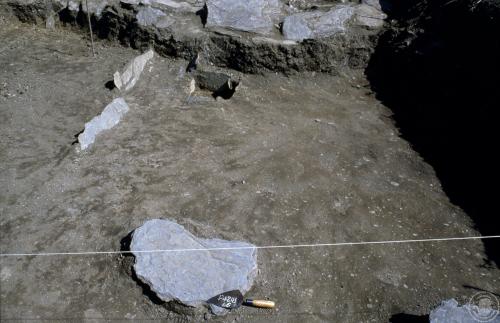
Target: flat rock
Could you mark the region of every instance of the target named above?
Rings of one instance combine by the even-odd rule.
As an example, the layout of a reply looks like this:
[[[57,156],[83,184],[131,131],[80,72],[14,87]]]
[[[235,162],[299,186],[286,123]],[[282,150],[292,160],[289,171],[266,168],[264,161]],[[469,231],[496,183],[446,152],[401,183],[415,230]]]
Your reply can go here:
[[[161,17],[163,17],[167,15],[162,11],[158,9],[153,8],[149,6],[145,6],[140,8],[136,16],[138,23],[142,26],[148,26],[155,25]]]
[[[207,21],[207,27],[221,27],[263,34],[270,34],[275,29],[275,25],[279,20],[281,14],[282,6],[279,0],[207,0],[206,3],[208,12]]]
[[[143,54],[136,57],[129,62],[122,73],[115,72],[114,77],[114,84],[119,90],[126,91],[130,90],[136,83],[139,79],[146,64],[154,55],[153,50],[149,50]],[[151,19],[155,19],[151,16],[151,12],[143,14],[143,23],[147,23],[151,22]],[[150,8],[144,10],[156,10]]]
[[[356,6],[355,15],[356,13],[356,22],[357,24],[365,27],[372,28],[376,29],[382,27],[384,23],[384,21],[387,17],[387,15],[375,7],[364,4]]]
[[[106,106],[101,114],[95,117],[90,121],[85,124],[85,128],[83,133],[78,136],[78,141],[80,144],[81,150],[87,149],[90,145],[94,143],[96,136],[103,131],[113,128],[121,120],[122,116],[128,112],[129,108],[127,104],[123,98],[115,98],[110,104]]]
[[[283,34],[286,39],[298,41],[306,39],[312,39],[332,36],[337,33],[346,31],[348,22],[350,21],[354,14],[355,10],[353,6],[347,5],[338,5],[326,12],[319,11],[303,12],[291,15],[286,17],[283,23]]]
[[[204,305],[207,299],[223,292],[236,289],[240,290],[243,294],[249,290],[257,273],[256,250],[254,245],[245,242],[216,239],[204,239],[196,237],[180,225],[168,220],[154,219],[146,222],[134,231],[130,249],[135,256],[134,270],[138,278],[149,286],[154,293],[161,299],[167,302],[174,300],[185,305],[196,307]],[[157,252],[151,253],[140,251],[153,250],[180,250],[184,251]],[[213,250],[213,248],[226,248],[223,250]]]

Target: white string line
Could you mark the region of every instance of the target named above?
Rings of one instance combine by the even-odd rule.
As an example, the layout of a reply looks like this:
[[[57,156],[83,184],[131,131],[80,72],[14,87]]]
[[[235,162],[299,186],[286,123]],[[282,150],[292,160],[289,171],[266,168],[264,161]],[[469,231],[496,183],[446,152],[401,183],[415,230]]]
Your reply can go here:
[[[352,242],[327,243],[305,244],[276,245],[258,246],[230,247],[202,248],[170,249],[140,250],[134,251],[96,251],[74,252],[56,252],[34,253],[1,253],[0,257],[14,257],[37,256],[79,255],[94,255],[111,254],[152,253],[175,252],[208,251],[233,250],[256,249],[298,248],[317,247],[330,247],[343,246],[366,245],[391,244],[426,242],[453,241],[460,240],[468,240],[489,239],[500,238],[500,235],[492,235],[490,236],[476,236],[462,237],[440,238],[401,240],[372,241]]]

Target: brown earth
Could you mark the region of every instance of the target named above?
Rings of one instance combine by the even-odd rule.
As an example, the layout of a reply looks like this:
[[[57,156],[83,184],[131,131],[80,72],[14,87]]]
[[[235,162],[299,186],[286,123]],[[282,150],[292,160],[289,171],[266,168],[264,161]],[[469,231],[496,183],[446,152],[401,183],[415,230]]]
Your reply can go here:
[[[0,253],[88,251],[120,250],[120,240],[149,218],[173,218],[200,236],[244,240],[260,246],[434,238],[478,235],[466,214],[450,203],[433,171],[399,135],[390,118],[390,111],[375,99],[361,73],[354,72],[337,76],[308,73],[287,77],[275,74],[243,75],[241,86],[231,100],[213,100],[208,93],[196,92],[190,104],[186,101],[189,78],[181,73],[187,62],[156,56],[133,91],[124,96],[131,109],[118,126],[100,135],[90,150],[81,153],[72,143],[85,124],[119,93],[107,90],[104,84],[138,52],[103,42],[97,44],[98,57],[92,59],[86,38],[63,29],[52,31],[4,20],[0,27],[0,109],[1,119],[0,178]],[[273,299],[278,303],[276,310],[239,309],[224,317],[177,315],[151,300],[129,274],[129,258],[113,255],[0,257],[0,317],[2,321],[116,321],[136,320],[248,322],[385,322],[395,313],[426,314],[442,300],[454,297],[463,302],[479,290],[500,293],[499,269],[487,264],[481,240],[418,243],[258,250],[260,272],[248,296]]]

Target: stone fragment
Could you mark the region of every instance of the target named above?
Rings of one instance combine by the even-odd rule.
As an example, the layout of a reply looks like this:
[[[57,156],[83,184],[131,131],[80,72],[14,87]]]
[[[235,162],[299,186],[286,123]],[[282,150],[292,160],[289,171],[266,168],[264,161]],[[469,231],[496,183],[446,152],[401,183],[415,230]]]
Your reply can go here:
[[[348,23],[352,17],[355,11],[354,7],[349,5],[338,5],[326,12],[316,11],[298,13],[286,17],[283,23],[283,34],[286,39],[298,41],[306,39],[312,39],[333,36],[334,34],[346,31]]]
[[[356,7],[356,12],[355,10],[356,18],[356,23],[359,25],[370,28],[378,28],[382,27],[387,16],[386,14],[372,6],[362,4]]]
[[[136,83],[139,79],[146,64],[154,55],[153,50],[148,50],[147,52],[133,59],[125,68],[122,74],[115,72],[114,77],[114,84],[119,90],[126,91],[130,90]]]
[[[272,33],[280,18],[282,7],[279,0],[207,0],[206,3],[208,12],[207,21],[207,27],[221,27],[264,34]]]
[[[204,305],[208,299],[223,292],[236,289],[240,290],[243,294],[249,290],[257,273],[256,250],[254,245],[245,242],[216,239],[204,239],[196,237],[180,225],[168,220],[154,219],[146,222],[134,231],[130,249],[135,257],[134,269],[137,276],[141,281],[150,286],[151,290],[161,299],[167,302],[174,300],[188,306],[198,307]],[[222,314],[225,312],[216,309],[212,309],[215,314]],[[149,250],[168,250],[163,252],[144,252]]]
[[[104,108],[103,112],[99,115],[95,117],[90,121],[85,124],[85,128],[83,132],[78,137],[78,141],[80,144],[81,150],[87,149],[90,145],[94,143],[96,136],[101,132],[113,128],[117,124],[118,124],[124,114],[128,112],[129,108],[127,104],[123,98],[117,98]]]

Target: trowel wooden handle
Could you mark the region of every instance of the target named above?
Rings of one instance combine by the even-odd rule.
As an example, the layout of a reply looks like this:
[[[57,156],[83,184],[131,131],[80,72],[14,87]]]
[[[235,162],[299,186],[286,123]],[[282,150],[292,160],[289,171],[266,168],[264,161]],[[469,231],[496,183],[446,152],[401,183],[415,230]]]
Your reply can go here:
[[[256,307],[261,308],[274,308],[275,306],[275,302],[266,300],[258,300],[246,299],[244,303],[244,305]]]

